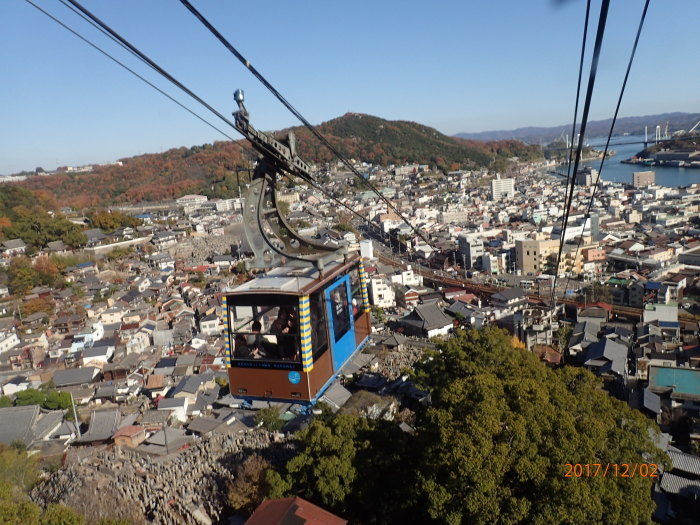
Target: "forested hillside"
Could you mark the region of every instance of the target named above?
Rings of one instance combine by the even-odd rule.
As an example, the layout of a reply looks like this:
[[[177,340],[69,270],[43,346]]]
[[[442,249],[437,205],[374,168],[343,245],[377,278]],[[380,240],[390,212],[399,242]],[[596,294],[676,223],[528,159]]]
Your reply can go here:
[[[187,148],[183,147],[156,154],[149,154],[122,159],[122,165],[99,166],[92,173],[61,173],[56,175],[31,177],[20,185],[33,190],[43,190],[63,204],[80,208],[127,202],[157,201],[176,198],[188,193],[202,193],[214,197],[232,197],[238,195],[235,167],[249,167],[254,156],[248,144],[243,140],[235,142],[220,142]],[[488,167],[504,170],[512,157],[518,157],[522,160],[532,160],[540,156],[539,148],[515,141],[481,142],[449,137],[431,128],[413,122],[389,121],[368,115],[348,114],[318,126],[320,131],[346,158],[382,165],[410,163],[428,164],[442,170]],[[296,128],[298,154],[309,163],[325,163],[333,160],[333,155],[304,128]]]

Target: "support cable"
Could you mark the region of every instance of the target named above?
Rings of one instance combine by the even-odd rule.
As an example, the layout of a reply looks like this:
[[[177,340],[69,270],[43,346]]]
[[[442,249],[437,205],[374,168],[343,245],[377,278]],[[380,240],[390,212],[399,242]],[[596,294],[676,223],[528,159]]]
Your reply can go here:
[[[207,19],[187,0],[179,0],[234,56],[301,122],[318,140],[342,162],[355,176],[361,180],[393,211],[427,244],[433,248],[435,247],[422,232],[411,224],[391,201],[378,191],[376,187],[362,176],[359,172],[299,111],[242,55]],[[72,3],[76,0],[67,0]]]
[[[610,128],[597,176],[584,218],[584,222],[590,220],[590,215],[595,196],[597,191],[611,139],[619,112],[622,100],[625,90],[641,33],[645,20],[650,0],[646,0],[639,24],[623,82]],[[574,257],[574,265],[582,243],[583,235],[580,235]],[[565,291],[567,290],[571,276],[569,275],[566,282]]]
[[[228,125],[235,128],[235,124],[231,121],[171,75],[147,56],[130,43],[105,23],[75,0],[66,0],[103,29],[146,63],[152,68],[206,108]]]
[[[591,3],[591,0],[587,0],[583,34],[582,39],[578,78],[573,122],[572,127],[571,144],[568,148],[567,173],[566,183],[565,187],[568,189],[569,184],[571,181],[571,165],[573,153],[574,138],[576,135],[576,128],[582,81],[582,76],[585,53]]]
[[[51,14],[40,7],[30,0],[24,0],[28,3],[58,24],[132,74],[191,114],[213,129],[217,131],[230,140],[235,141],[235,139],[155,85],[148,80],[85,37]],[[144,58],[142,54],[132,46],[126,44],[121,40],[108,32],[86,15],[77,9],[68,4],[63,0],[58,0],[64,5],[87,22],[127,50],[135,56],[151,67],[156,71],[160,72],[158,68],[153,66],[151,61]],[[346,209],[354,215],[371,226],[378,229],[376,225],[334,196],[327,190],[314,181],[306,181],[331,200]],[[282,173],[283,176],[290,178],[288,174]]]
[[[593,91],[606,23],[610,0],[602,0],[601,8],[597,31],[586,96],[582,117],[579,142],[577,146],[573,173],[577,173],[580,161]],[[569,193],[562,226],[561,237],[555,270],[554,279],[551,296],[551,302],[554,303],[556,292],[556,287],[563,248],[565,241],[565,235],[568,223],[570,209],[573,202],[573,195],[575,184],[570,184]]]
[[[183,104],[151,82],[104,50],[88,39],[80,34],[51,14],[40,7],[30,0],[24,0],[29,4],[71,33],[123,68],[130,73],[167,98],[201,121],[230,140],[234,140],[232,137],[197,113]]]

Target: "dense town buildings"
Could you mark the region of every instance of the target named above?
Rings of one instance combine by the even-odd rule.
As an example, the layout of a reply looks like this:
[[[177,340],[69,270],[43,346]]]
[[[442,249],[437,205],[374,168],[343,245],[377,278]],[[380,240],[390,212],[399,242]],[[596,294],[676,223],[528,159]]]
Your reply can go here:
[[[543,172],[546,166],[523,166],[513,178],[494,178],[482,171],[457,171],[438,176],[420,165],[369,170],[369,179],[400,206],[403,217],[393,212],[372,192],[344,192],[343,173],[334,173],[328,184],[352,208],[378,226],[378,234],[358,220],[340,227],[333,214],[338,205],[318,190],[297,186],[283,196],[290,208],[290,223],[319,241],[360,251],[365,261],[375,325],[372,344],[396,352],[433,336],[447,337],[458,327],[494,324],[507,330],[550,366],[582,366],[601,376],[611,392],[662,423],[669,412],[679,408],[696,415],[700,409],[700,344],[694,307],[700,257],[700,187],[665,188],[654,185],[651,175],[639,176],[632,185],[602,181],[587,213],[592,191],[588,180],[576,191],[566,232],[561,228],[565,194],[564,182]],[[249,256],[241,224],[241,203],[238,199],[211,200],[203,196],[188,195],[153,212],[140,211],[143,223],[130,231],[90,231],[84,262],[64,269],[60,287],[38,286],[21,294],[0,285],[0,386],[7,397],[52,381],[55,389],[72,394],[82,428],[40,409],[0,411],[1,417],[13,417],[30,449],[113,443],[149,454],[167,454],[208,434],[244,434],[251,431],[251,409],[220,393],[226,376],[221,296],[246,277],[245,263]],[[579,301],[577,311],[550,308],[547,301],[559,259],[558,296]],[[0,246],[2,265],[28,250],[23,239],[10,239]],[[612,308],[639,308],[638,319],[613,315]],[[51,302],[53,309],[28,313],[39,300]],[[501,288],[487,294],[482,288],[465,289],[454,282]],[[115,262],[104,257],[118,247],[129,251]],[[389,374],[395,378],[407,363],[398,357]],[[0,431],[0,442],[17,439],[16,431]],[[429,245],[412,230],[412,226],[427,234]],[[31,257],[52,253],[48,247]]]

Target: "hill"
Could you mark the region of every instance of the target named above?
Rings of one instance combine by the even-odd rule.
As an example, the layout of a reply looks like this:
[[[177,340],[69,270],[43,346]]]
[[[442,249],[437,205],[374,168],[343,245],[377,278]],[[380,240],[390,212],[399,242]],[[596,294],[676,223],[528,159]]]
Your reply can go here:
[[[498,157],[507,158],[515,156],[528,159],[539,154],[538,150],[512,140],[489,142],[483,142],[447,136],[432,128],[417,123],[404,121],[389,121],[369,115],[354,113],[350,113],[322,124],[317,129],[334,144],[345,157],[381,165],[398,164],[413,162],[437,166],[443,169],[453,169],[475,167],[489,167]],[[317,162],[332,162],[332,154],[313,138],[310,132],[304,128],[294,128],[298,138],[298,148],[301,156]]]
[[[655,127],[659,124],[664,131],[667,121],[669,125],[669,132],[691,129],[700,119],[700,113],[688,113],[674,112],[647,116],[618,118],[614,132],[615,136],[626,133],[632,135],[639,135],[644,134],[645,126],[648,126],[650,136],[654,134]],[[525,127],[512,130],[490,131],[471,133],[459,133],[455,137],[485,141],[512,139],[519,140],[531,144],[548,143],[558,138],[564,134],[571,134],[571,123],[558,126],[550,127]],[[608,134],[612,119],[590,121],[587,125],[587,137],[600,137]]]
[[[60,173],[55,175],[30,177],[20,185],[34,191],[40,190],[50,193],[61,203],[79,208],[129,202],[154,201],[172,199],[188,193],[201,193],[213,197],[237,197],[236,167],[247,167],[255,156],[246,141],[241,140],[172,149],[163,153],[142,155],[121,160],[122,165],[99,166],[89,174]],[[410,162],[432,165],[444,170],[480,167],[505,168],[509,159],[515,156],[528,160],[539,157],[539,148],[525,145],[517,141],[481,142],[446,136],[432,128],[411,122],[389,121],[377,117],[352,113],[322,124],[317,128],[345,157],[380,165],[399,164]],[[293,128],[297,136],[297,147],[300,157],[311,163],[323,163],[333,161],[332,156],[305,128]]]

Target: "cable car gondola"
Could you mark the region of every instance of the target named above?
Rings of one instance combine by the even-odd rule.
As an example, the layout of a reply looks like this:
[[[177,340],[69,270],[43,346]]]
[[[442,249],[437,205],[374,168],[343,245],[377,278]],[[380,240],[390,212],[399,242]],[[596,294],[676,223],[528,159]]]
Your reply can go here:
[[[285,144],[251,127],[243,101],[243,93],[239,90],[234,94],[240,110],[234,113],[236,127],[262,156],[257,165],[252,182],[246,194],[243,213],[246,238],[254,254],[252,267],[271,269],[234,289],[224,297],[226,336],[226,356],[231,394],[249,401],[260,400],[288,401],[309,405],[314,404],[342,370],[344,365],[366,344],[371,330],[366,274],[359,255],[305,239],[297,234],[280,213],[275,188],[278,175],[295,175],[315,185],[310,168],[295,154],[294,137],[291,132]]]

